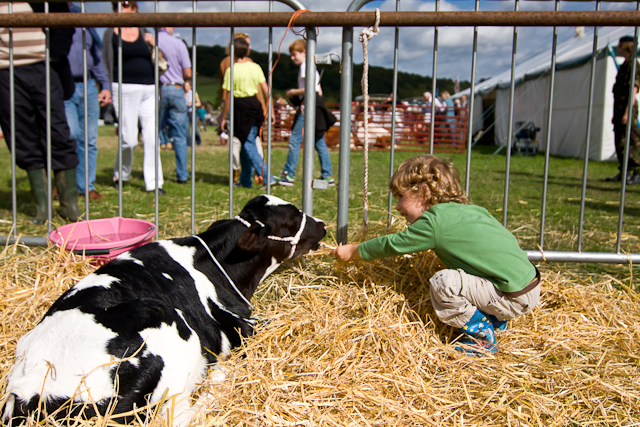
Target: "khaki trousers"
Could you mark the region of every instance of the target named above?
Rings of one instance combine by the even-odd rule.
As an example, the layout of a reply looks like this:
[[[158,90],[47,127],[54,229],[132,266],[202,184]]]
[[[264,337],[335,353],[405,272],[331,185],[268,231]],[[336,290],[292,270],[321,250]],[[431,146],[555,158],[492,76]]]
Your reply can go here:
[[[431,298],[433,306],[437,315],[442,322],[455,328],[461,328],[470,320],[476,309],[486,314],[494,315],[498,320],[509,320],[528,313],[540,302],[540,285],[523,295],[516,297],[510,297],[505,295],[495,287],[491,281],[487,279],[468,274],[462,270],[446,269],[438,272],[430,279],[431,287]]]

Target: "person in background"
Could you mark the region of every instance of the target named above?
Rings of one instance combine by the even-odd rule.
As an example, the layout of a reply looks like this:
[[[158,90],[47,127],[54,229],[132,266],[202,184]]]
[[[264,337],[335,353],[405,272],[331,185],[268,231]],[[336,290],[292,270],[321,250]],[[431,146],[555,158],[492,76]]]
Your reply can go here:
[[[397,201],[396,210],[408,220],[409,226],[403,231],[378,237],[359,244],[349,244],[333,249],[332,255],[344,262],[356,259],[370,260],[429,250],[433,250],[446,267],[431,277],[430,297],[437,316],[444,323],[460,330],[462,336],[453,348],[474,357],[497,354],[498,348],[495,333],[507,329],[507,321],[530,312],[540,301],[540,274],[510,232],[484,208],[471,204],[461,187],[458,171],[451,162],[432,155],[420,155],[404,160],[391,179],[389,187]]]
[[[123,185],[130,180],[133,163],[133,150],[138,144],[139,128],[141,132],[144,151],[143,168],[145,191],[152,192],[157,188],[160,195],[164,195],[162,165],[155,137],[158,120],[155,111],[155,65],[152,61],[151,51],[155,45],[155,40],[152,34],[142,28],[134,27],[122,27],[122,36],[117,28],[107,28],[104,34],[103,43],[103,59],[107,72],[110,76],[113,103],[122,131],[122,153],[118,152],[114,168],[113,186],[118,188],[120,178]],[[137,2],[125,0],[119,3],[123,13],[138,13]],[[122,40],[122,82],[121,89],[118,81],[118,39]],[[120,88],[122,92],[122,106],[119,105],[118,93]],[[113,3],[113,11],[118,12],[118,3]],[[122,160],[122,176],[119,175],[121,158]],[[156,160],[158,165],[158,175],[156,184]]]
[[[234,105],[234,134],[242,143],[240,154],[241,171],[239,179],[240,185],[246,188],[252,188],[252,168],[257,171],[262,178],[263,183],[267,182],[265,178],[272,184],[278,184],[274,177],[266,175],[266,167],[262,157],[259,153],[256,144],[256,138],[265,119],[261,104],[258,99],[258,87],[262,87],[260,93],[265,94],[269,93],[264,74],[260,66],[251,61],[247,57],[249,50],[249,45],[244,38],[235,38],[234,43],[234,50],[235,54],[234,63],[233,87]],[[225,72],[223,87],[224,108],[222,112],[221,129],[226,129],[226,119],[230,104],[231,76],[230,67]],[[272,114],[272,121],[275,121],[275,114]],[[264,99],[265,103],[268,106],[268,99]]]
[[[69,31],[51,32],[51,56],[50,93],[46,89],[45,34],[41,28],[13,28],[14,95],[15,121],[12,125],[12,107],[10,103],[10,34],[8,28],[0,28],[0,124],[7,146],[11,150],[12,134],[15,139],[15,156],[17,166],[26,171],[36,204],[36,216],[30,221],[39,225],[46,223],[48,216],[48,192],[47,157],[47,99],[50,99],[51,164],[54,174],[55,186],[58,191],[60,202],[60,216],[71,221],[77,221],[81,215],[77,202],[76,168],[78,161],[76,150],[76,141],[71,138],[65,114],[64,101],[73,95],[73,84],[67,58],[72,39]],[[8,14],[10,5],[12,14],[29,14],[35,11],[27,2],[0,2],[0,14]],[[68,11],[67,3],[56,5],[60,12]],[[37,11],[43,4],[35,4]]]
[[[613,108],[613,124],[616,155],[619,163],[619,172],[616,176],[607,178],[606,181],[620,182],[622,178],[624,159],[625,161],[626,130],[629,119],[628,113],[630,101],[632,111],[628,158],[628,168],[626,180],[627,185],[633,185],[640,184],[640,130],[638,126],[638,107],[636,99],[640,85],[640,65],[636,64],[635,76],[632,80],[632,75],[634,38],[630,36],[620,38],[617,49],[617,55],[625,58],[624,63],[619,68],[613,88],[614,103]],[[629,100],[630,84],[633,79],[633,97]]]
[[[111,102],[111,83],[103,64],[101,52],[103,46],[99,36],[94,28],[87,28],[85,36],[87,57],[87,116],[88,132],[85,139],[85,110],[84,87],[83,33],[82,29],[78,28],[74,32],[73,41],[68,57],[75,84],[75,90],[73,96],[65,102],[65,111],[72,138],[77,141],[77,152],[79,161],[76,171],[77,190],[79,195],[83,196],[87,195],[92,200],[98,200],[104,198],[95,188],[98,147],[97,148],[98,126],[100,108],[105,106]],[[80,13],[81,9],[73,3],[70,8],[71,13]],[[85,140],[88,153],[88,164],[85,169]],[[88,178],[88,186],[85,190],[85,172]]]
[[[174,27],[162,27],[158,33],[158,46],[162,51],[169,64],[168,68],[159,78],[161,86],[160,110],[159,115],[161,124],[165,118],[169,128],[169,137],[173,142],[173,146],[175,153],[177,182],[184,185],[189,177],[187,165],[188,161],[187,136],[189,129],[189,121],[187,117],[187,106],[183,87],[185,79],[191,78],[192,74],[191,62],[188,50],[183,41],[173,36]]]
[[[239,185],[240,167],[240,153],[242,145],[241,141],[234,134],[232,149],[232,157],[233,181],[236,186]],[[226,71],[230,66],[231,62],[230,52],[231,48],[230,43],[226,48],[226,52],[227,56],[222,60],[219,67],[220,85],[221,93],[225,92],[222,87]],[[244,39],[249,46],[246,58],[247,62],[254,62],[249,56],[251,49],[250,35],[243,32],[234,33],[234,41],[239,38]],[[264,116],[267,117],[267,109],[264,100],[267,95],[262,93],[262,89],[259,85],[257,96],[262,107]],[[256,147],[260,156],[264,158],[260,136],[258,134],[256,141]],[[221,127],[221,144],[226,145],[223,141],[229,139],[227,134]],[[225,106],[223,97],[220,111],[223,111]],[[220,115],[217,120],[220,124],[223,115]],[[230,120],[228,115],[224,117],[227,122]],[[261,175],[261,171],[254,171],[255,174]]]
[[[185,99],[187,106],[187,119],[190,124],[192,120],[193,106],[193,98],[195,92],[195,105],[197,111],[201,106],[201,102],[198,93],[192,90],[191,80],[185,80],[184,87],[185,95]],[[195,133],[196,143],[198,146],[201,145],[201,138],[200,134],[198,130],[197,121],[197,116],[196,121]],[[187,138],[188,142],[187,146],[191,146],[191,132],[188,132]]]
[[[292,62],[299,67],[297,87],[287,91],[286,96],[299,108],[295,118],[289,141],[289,150],[286,162],[279,180],[281,185],[292,186],[294,182],[301,147],[303,140],[304,119],[302,102],[305,97],[306,61],[306,42],[302,39],[298,39],[291,44],[289,48]],[[323,101],[319,74],[316,70],[315,81],[316,109],[315,148],[319,157],[321,169],[321,179],[325,180],[330,185],[336,185],[333,177],[331,160],[324,136],[324,132],[335,123],[335,117],[328,112]]]

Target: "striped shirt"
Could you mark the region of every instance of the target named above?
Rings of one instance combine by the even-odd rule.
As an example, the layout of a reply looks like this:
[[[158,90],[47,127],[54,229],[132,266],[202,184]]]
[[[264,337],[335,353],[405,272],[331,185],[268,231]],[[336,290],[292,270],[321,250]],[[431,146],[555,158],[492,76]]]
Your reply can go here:
[[[41,28],[13,28],[13,56],[14,66],[19,66],[37,63],[45,60],[45,34]],[[9,50],[10,42],[9,28],[0,28],[0,69],[5,69],[9,68],[10,62]],[[33,11],[28,3],[22,2],[12,2],[12,14],[25,13],[33,13]],[[9,13],[9,2],[0,2],[0,14],[5,14]]]

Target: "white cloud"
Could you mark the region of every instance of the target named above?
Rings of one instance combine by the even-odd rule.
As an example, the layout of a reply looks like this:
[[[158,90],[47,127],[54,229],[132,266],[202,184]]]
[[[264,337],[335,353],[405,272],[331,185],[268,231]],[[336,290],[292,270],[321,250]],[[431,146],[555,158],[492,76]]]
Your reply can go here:
[[[439,27],[438,38],[438,63],[437,76],[469,80],[471,76],[471,64],[473,40],[473,29],[469,27]],[[513,37],[513,27],[483,27],[479,29],[476,78],[488,77],[509,69],[511,65],[511,53]],[[399,69],[403,71],[431,75],[433,66],[434,27],[406,27],[399,30]],[[521,27],[518,31],[517,62],[521,61],[551,49],[551,28]],[[371,65],[391,67],[393,63],[395,28],[381,26],[379,35],[369,42],[369,60]],[[342,52],[342,28],[319,28],[317,40],[318,53]],[[226,28],[202,28],[197,30],[197,45],[227,45],[231,31]],[[346,11],[351,1],[339,0],[298,0],[312,11]],[[268,28],[236,28],[252,34],[252,46],[255,51],[268,52]],[[435,11],[434,0],[402,0],[400,10],[405,11]],[[269,3],[265,1],[235,1],[235,11],[242,12],[268,11]],[[192,3],[185,1],[162,1],[160,5],[160,12],[192,12]],[[197,12],[230,12],[230,2],[214,1],[202,1],[198,5]],[[441,11],[473,10],[476,2],[471,0],[457,1],[443,1],[439,2]],[[497,10],[514,11],[515,0],[499,1],[483,1],[479,2],[481,11]],[[520,1],[519,8],[524,11],[553,10],[556,2],[544,1]],[[595,10],[595,2],[564,1],[560,3],[560,10]],[[383,11],[395,11],[396,0],[367,2],[361,9],[369,11],[379,8]],[[635,10],[635,3],[618,2],[603,2],[602,10]],[[362,45],[357,40],[362,28],[355,27],[354,32],[354,62],[363,62]],[[87,2],[86,11],[111,11],[111,5],[107,2]],[[285,32],[284,28],[274,28],[272,32],[273,51],[276,52]],[[558,31],[558,41],[562,42],[575,36],[573,27],[561,27]],[[281,54],[288,55],[288,45],[299,36],[288,32],[281,44]],[[180,28],[175,31],[191,44],[192,29]],[[141,12],[152,12],[155,6],[153,2],[139,2]],[[274,1],[274,11],[288,11],[292,9],[286,5]]]

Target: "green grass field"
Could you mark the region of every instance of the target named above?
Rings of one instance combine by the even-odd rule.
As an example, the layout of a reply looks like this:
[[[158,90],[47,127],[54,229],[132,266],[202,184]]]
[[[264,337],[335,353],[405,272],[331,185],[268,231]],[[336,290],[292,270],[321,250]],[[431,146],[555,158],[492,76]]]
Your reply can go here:
[[[577,250],[577,240],[583,161],[578,159],[552,158],[550,164],[544,242],[544,250]],[[213,220],[229,217],[228,148],[220,145],[215,129],[209,128],[202,133],[203,145],[196,148],[196,164],[194,202],[195,232],[203,231]],[[534,157],[512,156],[507,226],[519,240],[523,249],[539,249],[544,157],[540,154]],[[618,184],[605,182],[603,178],[616,173],[616,164],[609,162],[591,162],[586,198],[583,250],[613,252],[615,248],[620,193]],[[503,211],[505,152],[494,155],[495,147],[477,147],[472,151],[470,197],[474,203],[484,206],[502,222]],[[191,233],[191,186],[176,184],[174,152],[163,150],[161,154],[167,195],[159,199],[159,237],[173,237]],[[89,208],[90,219],[118,216],[118,192],[111,185],[117,140],[113,126],[104,126],[100,128],[97,180],[97,190],[108,197],[99,201],[91,201]],[[369,193],[369,224],[385,224],[388,217],[389,152],[370,152]],[[142,149],[140,145],[135,151],[133,177],[123,191],[122,216],[155,220],[154,193],[145,193],[142,178]],[[363,151],[351,153],[349,208],[349,233],[360,233],[363,219]],[[26,173],[19,169],[16,174],[17,190],[17,234],[29,236],[46,236],[47,227],[33,225],[29,220],[35,213]],[[627,187],[622,244],[623,252],[640,253],[640,187]],[[0,203],[0,235],[11,234],[11,191],[10,156],[4,144],[0,149],[0,179],[2,183]],[[337,193],[335,188],[314,191],[314,214],[328,222],[330,236],[335,233]],[[233,214],[237,213],[249,199],[264,192],[255,185],[253,189],[233,189]],[[626,276],[629,267],[617,265],[575,265],[570,267],[579,272],[616,272]],[[301,206],[301,185],[297,183],[292,187],[273,187],[271,193]],[[279,174],[286,158],[287,150],[277,149],[272,151],[272,171]],[[466,154],[450,155],[464,177]],[[331,151],[334,173],[338,182],[338,151]],[[398,151],[394,166],[416,153]],[[57,216],[53,225],[64,224]],[[80,198],[80,206],[84,208],[84,198]],[[301,178],[301,161],[297,172]],[[316,158],[316,172],[320,168]]]

